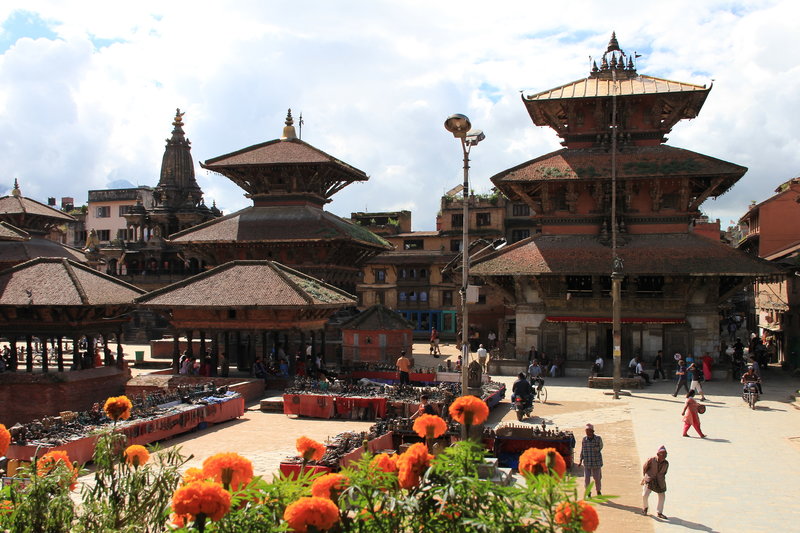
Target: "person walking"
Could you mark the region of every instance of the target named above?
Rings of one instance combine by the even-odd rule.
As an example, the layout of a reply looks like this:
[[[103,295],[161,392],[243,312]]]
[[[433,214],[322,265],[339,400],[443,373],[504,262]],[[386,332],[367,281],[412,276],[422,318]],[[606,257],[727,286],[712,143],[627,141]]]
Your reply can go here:
[[[654,366],[653,381],[659,381],[659,375],[661,380],[666,380],[666,376],[663,367],[663,350],[658,350],[657,354],[654,360]]]
[[[682,436],[689,437],[688,432],[690,426],[694,428],[701,438],[706,438],[701,429],[698,409],[701,407],[694,399],[695,391],[691,389],[686,395],[686,401],[682,412],[683,420],[683,431]]]
[[[649,497],[651,492],[657,493],[657,517],[664,520],[668,519],[663,513],[665,500],[666,486],[665,477],[669,467],[669,463],[666,459],[667,453],[666,447],[662,445],[658,450],[656,456],[650,458],[643,464],[643,478],[641,483],[643,486],[643,496],[642,515],[648,515]]]
[[[441,355],[440,346],[439,347],[440,341],[439,334],[435,327],[431,329],[430,344],[430,355],[433,355],[433,357],[437,358]]]
[[[410,375],[411,364],[410,360],[406,356],[406,350],[401,351],[401,356],[397,359],[396,364],[399,374],[399,379],[400,385],[410,385],[409,373]]]
[[[582,440],[579,465],[582,465],[584,469],[584,484],[587,491],[592,477],[594,480],[594,485],[597,495],[601,495],[601,485],[603,460],[602,456],[603,442],[601,437],[595,434],[593,425],[589,423],[584,427],[586,435]],[[589,492],[588,496],[592,495]]]
[[[700,385],[704,378],[703,374],[701,370],[695,362],[692,362],[689,366],[687,370],[687,380],[690,382],[689,389],[695,391],[701,395],[701,401],[706,401],[706,399],[701,385]]]
[[[477,352],[478,360],[482,368],[483,372],[488,373],[488,352],[482,343],[480,344]]]
[[[688,394],[689,390],[687,383],[686,366],[685,362],[682,359],[678,361],[678,367],[675,374],[677,379],[675,391],[672,397],[676,397],[681,386],[685,389]]]

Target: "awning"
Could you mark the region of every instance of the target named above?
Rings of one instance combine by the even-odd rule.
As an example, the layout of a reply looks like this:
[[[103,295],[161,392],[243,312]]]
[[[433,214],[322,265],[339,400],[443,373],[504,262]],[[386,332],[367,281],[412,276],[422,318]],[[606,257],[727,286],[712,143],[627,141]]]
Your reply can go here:
[[[783,331],[782,324],[767,324],[759,323],[758,327],[765,330],[773,332],[779,332]]]
[[[613,322],[611,317],[592,317],[570,316],[548,316],[545,320],[552,322],[567,322],[590,323],[606,323],[610,324]],[[645,317],[622,317],[620,323],[640,323],[663,324],[681,324],[687,321],[682,318],[667,318]]]

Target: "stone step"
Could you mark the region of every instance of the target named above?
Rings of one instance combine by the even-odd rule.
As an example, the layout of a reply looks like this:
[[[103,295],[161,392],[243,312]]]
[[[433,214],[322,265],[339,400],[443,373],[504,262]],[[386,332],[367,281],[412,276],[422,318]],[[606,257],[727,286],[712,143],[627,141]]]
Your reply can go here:
[[[283,412],[283,396],[275,396],[271,397],[265,398],[260,401],[260,410],[266,412]]]

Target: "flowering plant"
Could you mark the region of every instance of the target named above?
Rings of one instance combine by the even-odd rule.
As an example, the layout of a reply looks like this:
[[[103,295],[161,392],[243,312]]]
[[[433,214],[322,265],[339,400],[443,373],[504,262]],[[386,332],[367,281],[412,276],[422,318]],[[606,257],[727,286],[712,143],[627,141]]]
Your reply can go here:
[[[109,397],[104,404],[103,409],[107,416],[116,423],[119,420],[125,420],[129,418],[131,414],[132,403],[125,395],[117,397]]]
[[[11,441],[11,435],[4,424],[0,424],[0,457],[5,456]]]
[[[237,490],[251,481],[253,477],[253,469],[251,461],[235,453],[220,453],[206,459],[203,463],[203,477],[219,482],[227,490]]]
[[[325,447],[324,445],[305,436],[300,436],[296,442],[296,447],[299,454],[302,458],[304,462],[313,461],[319,461],[323,456],[325,452]]]
[[[488,417],[489,411],[488,407],[485,402],[474,396],[466,395],[458,398],[452,402],[449,408],[449,413],[452,419],[459,423],[467,426],[478,425],[484,423]]]
[[[447,423],[440,417],[435,415],[423,414],[415,420],[412,429],[421,437],[431,439],[437,438],[444,434],[447,430]]]
[[[136,468],[144,465],[149,459],[149,453],[145,447],[140,445],[131,445],[126,448],[124,452],[126,463]]]

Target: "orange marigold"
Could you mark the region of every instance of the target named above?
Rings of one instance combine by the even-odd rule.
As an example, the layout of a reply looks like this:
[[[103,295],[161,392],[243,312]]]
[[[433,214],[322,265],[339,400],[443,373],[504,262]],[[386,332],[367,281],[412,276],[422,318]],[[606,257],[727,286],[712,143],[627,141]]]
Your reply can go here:
[[[106,401],[103,408],[104,411],[108,417],[116,422],[121,419],[125,420],[129,418],[131,414],[132,403],[125,395],[117,397],[109,397]]]
[[[311,525],[316,530],[327,530],[334,526],[339,520],[339,509],[332,501],[326,498],[314,497],[302,497],[286,507],[283,517],[292,529],[299,533],[306,533]]]
[[[325,447],[324,445],[305,436],[302,436],[296,440],[296,448],[301,457],[306,461],[319,461],[323,456],[325,452]]]
[[[148,462],[150,455],[148,451],[144,446],[138,445],[131,445],[125,449],[124,454],[126,462],[136,468],[143,465]]]
[[[196,481],[180,487],[173,493],[172,502],[172,511],[178,515],[190,515],[195,518],[200,514],[214,521],[218,521],[229,511],[231,503],[231,495],[220,484],[209,481]]]
[[[171,513],[170,518],[170,523],[178,528],[185,528],[187,524],[191,521],[191,515],[180,515],[175,513]]]
[[[475,396],[468,395],[457,398],[450,406],[449,411],[451,418],[464,425],[475,425],[482,424],[488,418],[489,410],[485,402]]]
[[[577,510],[579,519],[581,524],[581,531],[590,532],[594,532],[599,525],[599,517],[594,507],[581,499],[574,504],[567,502],[562,502],[556,507],[555,522],[560,525],[567,526],[573,522],[573,513]],[[565,528],[565,532],[573,530]]]
[[[430,465],[430,461],[434,457],[428,453],[427,448],[424,443],[416,443],[397,458],[398,476],[399,484],[401,488],[409,489],[413,488],[419,484],[421,476]]]
[[[46,476],[61,464],[69,471],[72,473],[70,488],[71,490],[75,488],[78,472],[70,460],[67,452],[60,450],[53,450],[43,455],[37,462],[37,475],[42,476]]]
[[[235,453],[220,453],[206,459],[203,464],[203,474],[205,478],[212,479],[220,483],[225,487],[236,491],[241,487],[248,484],[253,478],[253,469],[251,461]]]
[[[181,483],[185,485],[195,481],[203,481],[207,479],[202,469],[193,467],[188,469],[184,472]]]
[[[437,438],[444,434],[447,430],[447,423],[440,417],[435,415],[423,414],[416,419],[413,425],[413,429],[421,438]]]
[[[563,477],[566,471],[566,464],[563,458],[553,447],[541,449],[537,448],[530,448],[521,455],[519,461],[519,471],[522,473],[536,474],[543,473],[548,471],[547,461],[550,457],[550,470],[555,473],[560,477]]]
[[[400,456],[396,455],[389,455],[385,453],[382,453],[375,456],[371,461],[370,466],[388,473],[393,473],[398,471],[396,460]]]
[[[14,507],[14,503],[10,500],[0,500],[0,515],[9,514],[13,513]]]
[[[330,473],[321,476],[315,479],[311,486],[311,494],[316,497],[327,498],[335,501],[338,497],[339,493],[346,489],[349,481],[345,475],[337,473]]]
[[[0,424],[0,457],[5,456],[9,446],[11,442],[11,435],[4,424]]]

